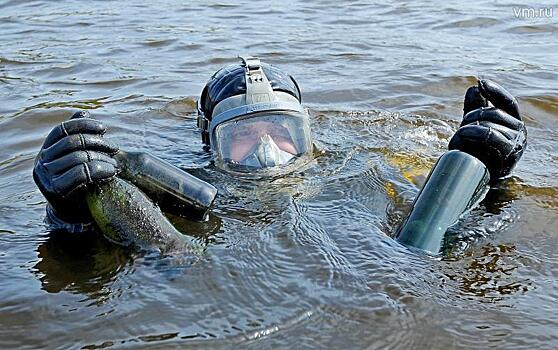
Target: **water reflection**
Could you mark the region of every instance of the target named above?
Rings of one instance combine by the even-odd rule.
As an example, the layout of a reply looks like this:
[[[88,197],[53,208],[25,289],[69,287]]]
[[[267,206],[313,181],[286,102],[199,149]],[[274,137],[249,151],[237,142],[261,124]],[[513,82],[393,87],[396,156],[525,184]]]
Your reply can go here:
[[[443,260],[448,263],[444,272],[444,278],[457,284],[457,288],[464,297],[474,297],[483,302],[495,302],[505,300],[506,295],[514,294],[520,292],[526,292],[532,287],[532,281],[516,273],[521,264],[516,258],[518,254],[514,245],[501,244],[496,246],[491,244],[487,244],[477,249],[467,252],[461,256],[455,256],[447,257]]]
[[[132,266],[136,258],[143,257],[148,260],[155,259],[160,266],[160,270],[169,276],[180,273],[180,267],[188,266],[198,260],[193,257],[176,255],[168,256],[162,256],[148,250],[141,251],[132,247],[125,247],[112,242],[95,230],[81,234],[58,231],[50,231],[47,240],[40,244],[37,250],[39,260],[35,266],[35,272],[42,285],[42,289],[50,293],[56,293],[66,291],[96,296],[110,293],[110,285],[127,266]],[[206,221],[196,222],[169,214],[170,221],[182,232],[193,236],[198,240],[202,241],[204,245],[219,241],[214,235],[221,229],[221,219],[214,215],[209,215]]]
[[[42,285],[42,289],[50,293],[56,293],[64,291],[94,295],[100,292],[105,293],[120,271],[128,265],[132,265],[133,255],[129,249],[110,242],[101,235],[93,232],[86,234],[74,234],[63,231],[52,231],[45,242],[41,243],[37,249],[39,260],[35,266],[35,272]]]
[[[503,180],[496,186],[491,188],[490,190],[486,195],[484,200],[480,204],[483,209],[488,213],[495,215],[501,214],[504,210],[507,207],[514,201],[518,198],[521,193],[518,191],[517,184],[518,180],[515,178],[509,178],[504,180]]]
[[[218,216],[210,212],[203,221],[193,221],[183,217],[167,213],[165,214],[172,224],[181,232],[186,235],[191,236],[201,241],[203,246],[216,242],[216,234],[221,231],[222,219]]]

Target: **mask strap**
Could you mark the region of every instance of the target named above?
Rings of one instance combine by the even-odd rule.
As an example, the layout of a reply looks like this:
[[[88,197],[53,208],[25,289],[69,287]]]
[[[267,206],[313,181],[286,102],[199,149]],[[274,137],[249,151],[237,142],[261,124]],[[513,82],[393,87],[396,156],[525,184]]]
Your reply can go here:
[[[277,99],[269,81],[268,80],[264,72],[259,58],[253,57],[240,57],[245,68],[246,94],[246,104],[251,104],[276,101]]]

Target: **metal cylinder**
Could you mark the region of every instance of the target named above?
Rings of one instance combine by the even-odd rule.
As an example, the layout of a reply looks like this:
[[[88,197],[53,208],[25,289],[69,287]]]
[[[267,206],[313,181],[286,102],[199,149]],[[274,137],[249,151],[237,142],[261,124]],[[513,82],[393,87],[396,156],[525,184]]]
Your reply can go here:
[[[440,157],[430,173],[423,187],[416,198],[409,213],[397,231],[396,240],[405,245],[417,248],[433,254],[439,254],[445,234],[448,228],[457,222],[462,215],[481,201],[488,190],[490,178],[488,170],[480,160],[464,152],[453,150],[447,152]]]

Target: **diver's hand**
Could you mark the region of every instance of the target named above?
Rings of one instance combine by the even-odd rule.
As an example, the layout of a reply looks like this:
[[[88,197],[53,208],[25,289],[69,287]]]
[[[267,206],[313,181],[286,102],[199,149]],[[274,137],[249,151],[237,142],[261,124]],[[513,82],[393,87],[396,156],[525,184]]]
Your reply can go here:
[[[525,126],[521,118],[517,102],[513,96],[498,84],[488,80],[478,80],[478,86],[472,86],[467,90],[464,101],[464,117],[460,127],[450,141],[448,146],[449,150],[456,149],[471,154],[483,162],[487,167],[490,173],[492,183],[510,173],[522,155],[527,143],[527,135]]]
[[[85,222],[90,220],[90,213],[84,200],[85,190],[91,186],[111,179],[117,174],[117,165],[112,156],[118,151],[117,147],[102,137],[106,130],[105,126],[100,122],[90,118],[88,113],[83,110],[74,114],[70,120],[64,122],[53,128],[45,140],[43,145],[35,160],[35,164],[33,174],[35,182],[54,210],[57,216],[67,222]]]

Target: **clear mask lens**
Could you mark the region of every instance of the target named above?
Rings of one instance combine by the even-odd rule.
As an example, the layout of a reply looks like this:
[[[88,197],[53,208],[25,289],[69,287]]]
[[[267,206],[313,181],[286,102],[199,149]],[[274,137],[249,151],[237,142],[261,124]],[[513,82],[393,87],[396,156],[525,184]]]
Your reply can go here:
[[[258,169],[282,166],[301,156],[310,152],[311,148],[310,130],[307,116],[294,113],[276,114],[261,114],[254,115],[225,122],[217,127],[212,138],[217,164],[229,171],[231,167],[236,171],[251,172]]]

